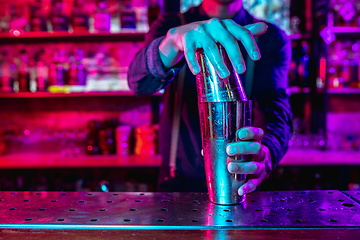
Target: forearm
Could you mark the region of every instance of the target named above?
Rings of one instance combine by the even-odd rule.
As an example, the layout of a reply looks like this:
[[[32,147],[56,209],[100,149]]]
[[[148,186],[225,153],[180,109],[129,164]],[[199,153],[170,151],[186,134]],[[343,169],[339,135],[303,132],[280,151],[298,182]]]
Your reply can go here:
[[[184,64],[184,61],[181,61],[171,69],[167,70],[161,60],[159,50],[159,46],[161,42],[164,37],[160,37],[151,42],[149,46],[141,50],[135,57],[131,63],[129,67],[128,74],[128,81],[129,87],[135,94],[140,95],[150,95],[155,93],[161,89],[165,88],[172,80],[175,75],[181,70]]]

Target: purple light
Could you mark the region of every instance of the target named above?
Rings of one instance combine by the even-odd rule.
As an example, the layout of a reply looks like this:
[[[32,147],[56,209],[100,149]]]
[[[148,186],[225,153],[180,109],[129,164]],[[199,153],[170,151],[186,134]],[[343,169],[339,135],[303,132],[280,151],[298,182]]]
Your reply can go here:
[[[334,69],[336,68],[332,67],[330,68],[329,69],[329,73],[334,74],[336,70]]]
[[[359,50],[359,45],[357,42],[352,45],[352,49],[355,53],[356,52]]]

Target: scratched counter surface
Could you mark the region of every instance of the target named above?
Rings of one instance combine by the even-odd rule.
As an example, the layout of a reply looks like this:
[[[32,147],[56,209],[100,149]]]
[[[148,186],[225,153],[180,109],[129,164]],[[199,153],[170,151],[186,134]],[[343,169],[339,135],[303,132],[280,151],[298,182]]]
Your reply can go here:
[[[231,233],[238,237],[239,231],[260,234],[269,237],[282,232],[282,236],[286,236],[297,239],[312,239],[305,235],[314,232],[320,233],[324,236],[333,237],[343,231],[342,237],[358,235],[360,240],[360,192],[352,191],[297,191],[257,192],[247,195],[244,204],[233,206],[225,206],[215,205],[209,202],[207,193],[112,193],[94,192],[90,193],[80,192],[0,192],[0,222],[1,236],[6,237],[8,233],[13,238],[13,231],[18,231],[18,238],[25,232],[30,232],[39,234],[39,230],[44,230],[57,236],[55,233],[80,231],[91,235],[79,239],[88,239],[97,236],[90,231],[112,233],[121,240],[121,235],[127,232],[132,236],[144,232],[144,236],[149,237],[155,232],[159,237],[161,232],[168,234],[172,231],[201,235],[192,237],[207,238],[211,239],[223,232],[225,239],[231,239]],[[300,238],[299,230],[304,233],[304,238]]]

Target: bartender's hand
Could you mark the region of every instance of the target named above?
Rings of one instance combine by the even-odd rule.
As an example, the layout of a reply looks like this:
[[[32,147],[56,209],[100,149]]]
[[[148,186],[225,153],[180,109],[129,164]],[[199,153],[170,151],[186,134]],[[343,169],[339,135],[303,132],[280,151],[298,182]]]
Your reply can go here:
[[[200,72],[200,67],[195,54],[197,49],[203,48],[205,53],[208,57],[219,75],[222,79],[228,77],[230,73],[221,57],[216,42],[220,43],[225,49],[234,67],[236,72],[240,74],[246,71],[245,63],[238,44],[238,40],[242,43],[250,57],[254,60],[259,60],[261,56],[254,38],[266,32],[267,26],[265,23],[261,22],[244,26],[240,26],[231,19],[221,20],[214,18],[210,19],[210,20],[195,22],[170,29],[165,37],[160,44],[159,50],[160,56],[165,68],[169,69],[173,67],[185,56],[186,60],[191,71],[195,75]]]
[[[253,192],[259,184],[263,181],[266,176],[272,169],[272,163],[271,156],[269,150],[266,146],[261,144],[261,139],[263,138],[264,132],[262,129],[254,127],[245,127],[237,131],[237,134],[240,140],[240,141],[227,144],[226,153],[231,157],[236,155],[247,154],[252,154],[252,161],[248,162],[235,163],[228,159],[230,162],[228,165],[228,171],[233,174],[247,174],[246,181],[238,190],[238,194],[241,196],[248,193]]]

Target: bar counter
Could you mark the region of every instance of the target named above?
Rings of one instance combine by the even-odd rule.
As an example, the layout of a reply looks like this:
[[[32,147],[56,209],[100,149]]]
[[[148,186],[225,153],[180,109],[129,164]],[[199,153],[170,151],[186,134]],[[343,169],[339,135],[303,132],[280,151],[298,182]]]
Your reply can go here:
[[[225,206],[215,205],[209,202],[207,193],[162,193],[84,192],[0,192],[1,219],[0,219],[1,239],[38,239],[42,238],[53,239],[165,239],[173,238],[196,239],[232,239],[236,238],[261,239],[360,239],[360,191],[296,191],[256,192],[247,195],[244,203],[234,206]]]

